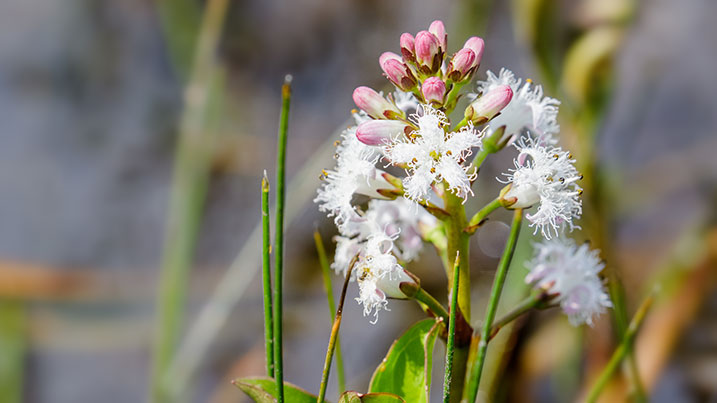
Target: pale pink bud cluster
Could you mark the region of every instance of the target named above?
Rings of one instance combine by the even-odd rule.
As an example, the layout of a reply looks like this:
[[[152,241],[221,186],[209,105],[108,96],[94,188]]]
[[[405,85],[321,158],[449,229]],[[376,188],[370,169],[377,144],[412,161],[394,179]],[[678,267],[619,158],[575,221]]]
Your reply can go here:
[[[403,91],[409,91],[416,87],[417,81],[410,69],[406,64],[404,64],[399,56],[390,52],[385,52],[379,59],[380,65],[386,76],[395,86]]]

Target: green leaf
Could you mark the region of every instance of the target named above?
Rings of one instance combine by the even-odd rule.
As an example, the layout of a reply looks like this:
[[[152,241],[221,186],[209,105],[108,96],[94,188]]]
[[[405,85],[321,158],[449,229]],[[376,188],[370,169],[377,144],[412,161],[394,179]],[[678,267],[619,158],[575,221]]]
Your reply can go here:
[[[384,392],[400,396],[408,402],[417,403],[427,403],[430,390],[433,347],[443,322],[432,319],[425,319],[415,324],[393,343],[382,363],[378,367],[372,377],[369,388],[369,392],[374,393]]]
[[[358,392],[352,391],[347,391],[340,396],[339,403],[405,403],[405,400],[398,396],[392,394],[386,393],[374,393],[362,394]]]
[[[257,403],[272,403],[276,402],[277,387],[274,379],[266,377],[253,377],[249,378],[240,378],[231,382],[244,392]],[[306,391],[288,382],[284,382],[284,397],[286,402],[297,403],[315,403],[317,400],[317,396],[313,395]]]

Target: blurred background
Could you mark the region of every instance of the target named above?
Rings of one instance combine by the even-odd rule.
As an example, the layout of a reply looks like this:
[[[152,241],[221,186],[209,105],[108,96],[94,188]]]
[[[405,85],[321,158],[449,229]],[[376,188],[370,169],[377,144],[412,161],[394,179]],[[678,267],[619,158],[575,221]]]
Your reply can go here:
[[[627,319],[650,290],[659,285],[656,300],[637,339],[635,353],[643,384],[655,402],[717,402],[717,83],[716,2],[709,0],[514,0],[390,1],[264,0],[65,0],[7,0],[0,3],[0,353],[0,402],[139,402],[149,396],[153,357],[164,363],[163,376],[172,392],[168,401],[217,402],[247,401],[230,379],[264,373],[261,288],[258,274],[260,177],[265,169],[273,182],[281,84],[286,73],[293,74],[293,94],[289,126],[285,301],[285,379],[316,393],[331,324],[311,233],[318,228],[331,255],[333,226],[312,203],[321,169],[332,167],[333,142],[348,124],[352,90],[359,84],[389,90],[376,61],[384,50],[397,52],[400,33],[422,31],[435,18],[446,22],[451,54],[472,34],[485,37],[487,48],[477,79],[504,66],[545,86],[546,94],[561,100],[562,144],[575,152],[587,177],[583,231],[573,235],[602,249],[611,274],[624,285]],[[561,315],[543,311],[519,322],[496,340],[484,392],[491,400],[517,402],[568,402],[577,400],[615,349],[616,327],[607,314],[593,328],[574,330]],[[341,331],[348,388],[362,391],[393,339],[423,314],[414,303],[394,301],[373,326],[353,301],[357,289],[351,286]],[[496,215],[471,244],[475,311],[481,313],[507,230],[508,215]],[[500,186],[492,179],[509,167],[514,153],[508,149],[487,162],[472,209],[491,199]],[[429,249],[412,269],[435,294],[445,299],[446,284],[433,251]],[[502,309],[524,294],[522,260],[516,259]],[[618,375],[610,384],[603,401],[627,401],[625,378]],[[522,258],[529,256],[529,230],[521,241]],[[156,327],[172,330],[159,341],[154,337]],[[158,325],[158,313],[175,320]],[[334,381],[330,383],[329,398],[337,398]]]

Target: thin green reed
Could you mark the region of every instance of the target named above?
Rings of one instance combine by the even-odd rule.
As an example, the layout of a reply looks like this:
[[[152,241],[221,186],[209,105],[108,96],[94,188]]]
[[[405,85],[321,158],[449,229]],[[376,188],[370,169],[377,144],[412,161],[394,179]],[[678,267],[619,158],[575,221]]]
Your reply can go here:
[[[444,382],[443,403],[450,403],[450,391],[453,374],[452,374],[455,343],[455,333],[457,310],[459,279],[460,268],[459,261],[460,257],[457,253],[453,269],[453,282],[451,291],[450,314],[447,339]]]
[[[331,320],[335,317],[336,307],[332,290],[331,272],[328,259],[321,236],[318,230],[314,230],[314,238],[321,268],[324,285],[326,290]],[[335,350],[337,369],[337,379],[339,392],[346,391],[345,382],[344,367],[340,342],[340,337],[337,333],[336,340],[336,352]]]
[[[283,257],[284,235],[283,231],[285,200],[285,172],[286,150],[289,111],[291,96],[291,75],[287,75],[282,86],[282,102],[278,140],[276,183],[275,242],[275,256],[274,279],[275,285],[273,306],[274,312],[273,316],[274,322],[274,373],[277,385],[277,403],[283,403],[284,399],[283,380],[283,355],[282,332],[283,284]]]
[[[265,170],[261,185],[261,200],[262,222],[262,272],[263,292],[264,314],[265,338],[266,360],[267,377],[274,377],[274,360],[273,356],[274,344],[273,326],[272,305],[272,296],[270,256],[271,252],[270,227],[269,196],[269,183]]]

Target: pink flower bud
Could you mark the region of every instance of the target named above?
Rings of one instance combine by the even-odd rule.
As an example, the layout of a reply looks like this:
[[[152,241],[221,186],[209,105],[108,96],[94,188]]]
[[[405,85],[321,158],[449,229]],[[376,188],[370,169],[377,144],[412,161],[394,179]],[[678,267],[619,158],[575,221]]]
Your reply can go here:
[[[445,28],[443,22],[439,20],[435,20],[430,24],[429,31],[431,33],[437,38],[442,51],[445,53],[447,49],[447,36]]]
[[[409,62],[415,62],[415,41],[414,36],[409,33],[403,33],[400,38],[400,44],[402,56]]]
[[[353,93],[353,99],[356,105],[370,116],[373,118],[378,119],[392,118],[404,115],[402,111],[371,88],[364,86],[360,86],[355,89]]]
[[[513,92],[510,86],[505,85],[501,85],[496,87],[473,102],[465,111],[464,116],[476,124],[484,123],[490,120],[509,104],[513,96]]]
[[[394,85],[403,91],[408,91],[412,89],[416,86],[417,82],[409,68],[405,64],[398,60],[392,58],[385,61],[381,66],[385,74]]]
[[[421,89],[426,102],[442,104],[446,91],[446,86],[444,82],[440,79],[436,77],[428,77],[424,82]]]
[[[448,77],[452,80],[457,82],[462,81],[470,76],[475,70],[475,52],[472,50],[467,48],[463,48],[454,55],[450,63],[448,70]]]
[[[416,59],[418,64],[422,69],[424,73],[431,73],[437,71],[440,66],[441,61],[439,56],[441,53],[439,40],[431,33],[427,31],[422,31],[417,34],[415,42]]]
[[[402,63],[403,62],[402,57],[392,52],[384,52],[379,58],[379,65],[381,66],[388,60],[393,59],[397,60]]]
[[[474,66],[476,67],[480,65],[485,46],[483,39],[476,37],[470,37],[465,43],[463,48],[471,49],[475,54]]]
[[[398,136],[405,134],[411,130],[410,126],[401,121],[395,120],[371,120],[361,123],[356,130],[356,135],[359,141],[365,144],[375,146],[384,145]]]

